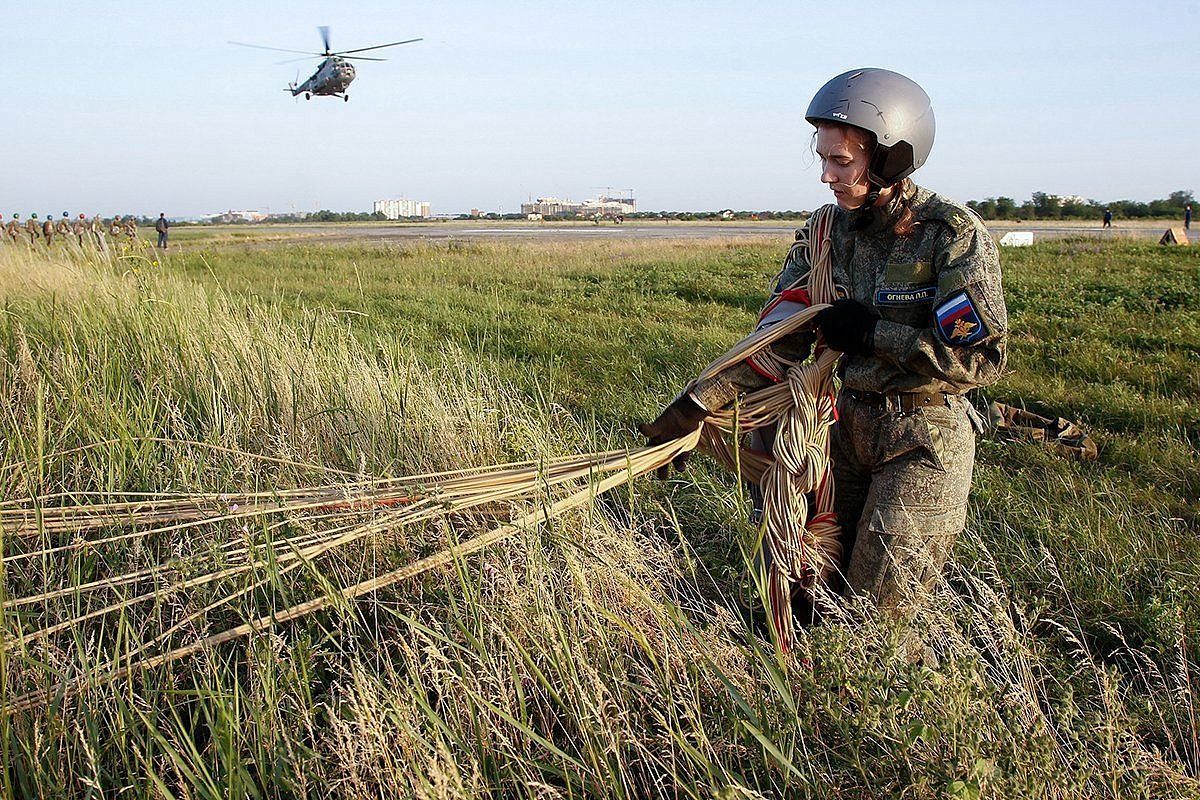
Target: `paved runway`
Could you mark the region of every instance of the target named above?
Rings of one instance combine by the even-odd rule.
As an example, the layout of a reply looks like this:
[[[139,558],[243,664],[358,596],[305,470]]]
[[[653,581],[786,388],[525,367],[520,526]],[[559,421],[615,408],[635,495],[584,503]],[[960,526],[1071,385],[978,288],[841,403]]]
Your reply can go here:
[[[764,238],[792,239],[796,224],[784,223],[737,224],[731,223],[627,223],[619,225],[609,223],[599,226],[526,223],[504,223],[471,225],[447,224],[381,226],[349,225],[287,226],[287,231],[326,242],[360,242],[413,240],[486,239],[574,240],[617,239],[631,240],[656,239]],[[1035,241],[1073,237],[1090,237],[1099,239],[1126,238],[1157,240],[1168,225],[1164,222],[1153,226],[1143,225],[1113,228],[1061,226],[1043,224],[1024,226],[1007,223],[991,228],[997,238],[1010,230],[1033,232]],[[1192,242],[1200,242],[1200,228],[1188,231]]]

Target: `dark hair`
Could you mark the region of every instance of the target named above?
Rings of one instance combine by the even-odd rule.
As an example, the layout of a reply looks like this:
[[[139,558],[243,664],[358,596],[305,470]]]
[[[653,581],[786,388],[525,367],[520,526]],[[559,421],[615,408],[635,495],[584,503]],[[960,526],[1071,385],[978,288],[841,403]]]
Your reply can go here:
[[[915,212],[912,206],[912,198],[901,197],[900,202],[900,213],[891,230],[896,236],[907,238],[912,236],[916,231],[918,224]],[[847,131],[852,131],[862,139],[862,147],[869,157],[874,152],[878,141],[875,134],[865,129],[845,123],[821,120],[817,124],[817,130],[822,126],[834,127]],[[898,192],[903,192],[904,179],[891,185],[891,188]],[[812,139],[814,146],[817,132],[815,129]]]

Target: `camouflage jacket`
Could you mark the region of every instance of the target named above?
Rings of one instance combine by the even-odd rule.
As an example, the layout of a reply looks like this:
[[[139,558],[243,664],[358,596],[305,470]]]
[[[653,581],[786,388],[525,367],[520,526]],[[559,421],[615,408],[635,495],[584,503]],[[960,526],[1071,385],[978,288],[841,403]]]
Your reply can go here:
[[[833,272],[839,292],[876,309],[880,315],[871,356],[844,356],[839,371],[845,388],[876,392],[943,392],[958,394],[997,381],[1006,363],[1007,318],[997,246],[979,218],[968,209],[906,180],[898,194],[886,207],[837,212],[831,233]],[[740,394],[766,386],[773,377],[745,361],[689,389],[693,397],[709,409],[722,408]],[[785,260],[763,312],[777,305],[785,289],[803,287],[809,269],[806,247],[794,246]],[[775,356],[794,361],[807,357],[814,335],[806,333],[786,337],[773,345]],[[902,202],[907,200],[916,215],[916,230],[911,236],[899,237],[891,230],[902,211]],[[769,324],[774,314],[765,314],[760,325]]]

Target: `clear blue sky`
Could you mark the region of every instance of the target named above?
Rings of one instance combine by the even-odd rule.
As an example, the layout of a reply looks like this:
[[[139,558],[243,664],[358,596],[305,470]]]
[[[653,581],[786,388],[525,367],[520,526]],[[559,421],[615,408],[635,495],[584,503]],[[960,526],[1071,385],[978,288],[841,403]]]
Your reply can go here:
[[[1038,190],[1103,199],[1151,199],[1181,188],[1200,190],[1197,143],[1200,132],[1200,2],[811,3],[619,2],[135,2],[90,2],[7,4],[2,17],[5,80],[0,99],[7,159],[0,175],[0,212],[200,213],[229,209],[367,209],[373,199],[400,196],[432,201],[436,213],[478,208],[513,211],[528,195],[590,196],[601,186],[634,187],[643,209],[811,208],[827,199],[809,149],[805,104],[825,79],[854,66],[882,66],[910,75],[931,93],[938,118],[938,141],[918,181],[960,200],[1003,194],[1023,199]],[[296,49],[319,49],[318,24],[331,25],[335,50],[422,36],[426,41],[386,51],[388,63],[361,63],[349,104],[326,98],[296,102],[281,90],[303,65],[275,65],[287,55],[234,47],[230,39]]]

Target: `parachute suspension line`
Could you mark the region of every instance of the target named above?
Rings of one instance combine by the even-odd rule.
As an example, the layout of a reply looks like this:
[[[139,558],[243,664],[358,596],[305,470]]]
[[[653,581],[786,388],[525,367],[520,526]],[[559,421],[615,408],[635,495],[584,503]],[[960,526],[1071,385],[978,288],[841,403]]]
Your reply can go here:
[[[834,509],[834,483],[830,472],[829,431],[836,418],[836,396],[833,376],[840,354],[827,348],[819,339],[810,359],[795,364],[776,359],[785,381],[748,394],[739,401],[737,419],[732,411],[719,411],[705,420],[702,438],[704,446],[731,469],[739,465],[746,479],[757,482],[763,494],[763,547],[768,548],[766,587],[772,621],[782,648],[787,651],[794,642],[795,632],[791,608],[792,591],[799,589],[812,599],[840,566],[842,555],[841,532]],[[832,270],[830,233],[835,207],[827,204],[813,215],[794,247],[807,249],[809,269],[806,288],[811,302],[809,307],[749,336],[702,372],[701,381],[753,354],[760,354],[771,343],[791,333],[813,329],[813,318],[836,298]],[[772,426],[776,429],[770,454],[748,449],[730,436]]]
[[[5,596],[2,610],[37,604],[51,612],[50,600],[95,600],[90,610],[79,610],[29,631],[15,614],[20,630],[3,634],[23,652],[92,620],[130,612],[184,590],[239,576],[243,585],[160,631],[147,630],[144,642],[126,642],[127,650],[74,675],[55,672],[46,686],[8,695],[0,705],[7,713],[38,708],[57,698],[130,677],[329,608],[346,609],[349,601],[444,566],[590,503],[599,495],[657,469],[697,446],[700,430],[683,438],[631,451],[614,450],[535,462],[525,462],[286,491],[270,497],[260,493],[236,496],[200,494],[194,496],[138,494],[135,501],[64,506],[46,505],[44,496],[0,505],[0,525],[15,542],[38,542],[45,536],[75,536],[71,544],[15,554],[5,562],[37,553],[98,552],[133,539],[146,540],[188,528],[255,522],[265,529],[296,521],[316,522],[319,530],[296,536],[283,536],[252,547],[223,548],[228,567],[188,577],[172,559],[142,570],[23,597]],[[207,613],[229,608],[232,601],[298,569],[320,573],[319,561],[378,535],[455,514],[484,518],[495,511],[509,518],[487,532],[443,547],[432,555],[345,587],[324,582],[326,590],[309,600],[172,647],[173,635],[203,629]],[[131,534],[80,539],[85,532],[111,527],[133,527]],[[505,505],[524,501],[527,510],[504,515]],[[134,587],[154,583],[153,591],[130,593]],[[266,565],[278,565],[274,579]]]

